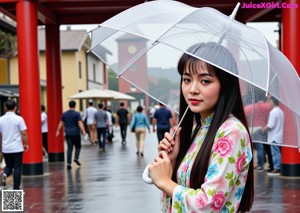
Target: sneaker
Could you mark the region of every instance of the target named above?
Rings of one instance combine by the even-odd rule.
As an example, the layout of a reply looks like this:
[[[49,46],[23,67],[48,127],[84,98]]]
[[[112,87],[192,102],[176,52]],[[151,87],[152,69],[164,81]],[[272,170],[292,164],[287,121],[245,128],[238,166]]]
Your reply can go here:
[[[257,171],[263,171],[263,168],[259,166],[254,169]]]
[[[143,152],[140,153],[141,157],[143,157],[144,156]]]
[[[77,160],[79,159],[74,159],[74,162],[79,166],[81,166],[81,163]]]
[[[67,165],[67,169],[72,169],[71,165]]]
[[[273,171],[266,173],[270,176],[276,176],[280,175],[280,170],[278,170],[274,169]]]
[[[137,150],[136,154],[139,155],[139,152]]]
[[[273,168],[270,168],[265,170],[266,172],[270,172],[274,170]]]
[[[2,186],[6,186],[6,181],[7,175],[4,173],[2,173],[1,181],[2,185]]]

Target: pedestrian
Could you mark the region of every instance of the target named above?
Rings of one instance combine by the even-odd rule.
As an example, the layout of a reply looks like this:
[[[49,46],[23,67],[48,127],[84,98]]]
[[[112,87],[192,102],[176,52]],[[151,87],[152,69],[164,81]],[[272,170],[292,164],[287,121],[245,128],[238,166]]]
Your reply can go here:
[[[107,142],[111,143],[114,136],[113,135],[113,122],[111,110],[110,110],[106,107],[104,107],[104,111],[106,111],[107,117],[108,118],[109,128],[107,125],[107,134],[106,139],[107,137]]]
[[[157,109],[154,113],[152,124],[153,128],[153,132],[157,131],[158,144],[164,137],[165,132],[170,132],[170,128],[171,128],[173,124],[172,119],[172,114],[170,110],[166,108],[166,106],[162,103],[160,101],[159,105],[159,109]],[[156,124],[157,128],[155,130],[155,126]]]
[[[67,169],[71,169],[72,168],[71,163],[72,157],[73,147],[75,147],[75,152],[74,159],[73,161],[79,166],[81,166],[81,163],[79,162],[79,158],[81,147],[81,131],[84,137],[86,134],[83,122],[80,113],[75,110],[76,105],[75,101],[71,100],[70,102],[69,100],[69,110],[63,113],[63,114],[59,123],[56,134],[57,138],[60,134],[61,129],[64,128],[65,133],[65,137],[67,144]]]
[[[89,105],[85,111],[83,116],[83,120],[86,120],[86,125],[87,125],[90,137],[91,144],[93,144],[97,143],[98,139],[97,138],[97,133],[96,128],[94,124],[94,116],[97,111],[98,110],[94,107],[94,103],[93,100],[89,100],[88,106]]]
[[[42,135],[43,151],[43,156],[46,157],[48,156],[48,123],[46,110],[44,105],[41,105],[41,127]]]
[[[6,103],[6,108],[7,112],[2,116],[0,118],[0,153],[3,153],[4,158],[6,166],[1,176],[1,182],[3,186],[6,186],[6,178],[10,176],[13,172],[13,190],[19,190],[21,183],[23,156],[23,152],[29,149],[28,143],[27,128],[24,119],[20,116],[16,114],[17,107],[15,100],[9,99]]]
[[[268,162],[268,168],[266,168],[267,173],[274,170],[271,150],[270,145],[261,143],[262,142],[267,142],[267,133],[261,129],[266,126],[268,119],[269,114],[271,110],[271,104],[267,100],[266,95],[265,97],[265,92],[257,88],[254,88],[255,103],[250,103],[244,107],[244,111],[247,119],[247,121],[252,121],[251,126],[256,130],[252,136],[252,141],[254,142],[255,148],[257,152],[257,165],[255,168],[256,171],[264,171],[265,167],[265,163]],[[253,90],[248,90],[251,91]],[[267,159],[266,157],[267,154]],[[252,98],[252,94],[251,95]]]
[[[99,103],[98,106],[99,108],[97,112],[95,113],[94,118],[94,124],[96,125],[98,140],[99,146],[99,150],[101,151],[105,151],[106,137],[107,132],[107,128],[111,128],[110,127],[107,114],[105,110],[104,112],[104,105],[101,103]]]
[[[150,134],[150,126],[149,121],[147,117],[143,112],[143,108],[142,106],[138,106],[136,110],[137,111],[133,116],[130,125],[131,130],[133,127],[134,129],[136,140],[136,154],[141,156],[142,158],[144,155],[144,148],[146,133],[146,127],[148,130]]]
[[[245,212],[251,209],[254,196],[252,152],[252,145],[243,108],[238,78],[231,74],[203,61],[184,53],[178,62],[178,71],[181,76],[180,111],[180,119],[188,106],[188,111],[174,139],[168,132],[158,146],[158,155],[149,169],[150,175],[154,184],[163,192],[162,201],[162,212],[170,212],[174,213],[183,212]],[[230,52],[222,46],[214,43],[203,43],[194,46],[186,52],[193,52],[196,56],[199,51],[205,51],[208,58],[224,57],[231,66],[230,70],[238,74],[234,59]]]
[[[153,105],[153,107],[151,106],[149,110],[150,124],[151,126],[153,124],[153,120],[154,114],[156,110],[155,109]]]
[[[121,126],[120,127],[120,131],[122,142],[122,144],[126,144],[127,128],[128,124],[129,124],[130,116],[128,111],[125,107],[124,101],[120,103],[120,108],[118,109],[116,115],[117,113],[117,125]]]
[[[275,97],[271,96],[270,98],[269,96],[269,102],[271,105],[272,109],[270,112],[267,125],[263,128],[263,131],[267,131],[268,141],[267,141],[271,146],[272,157],[274,166],[274,170],[267,173],[267,174],[272,176],[275,175],[280,175],[281,167],[281,150],[279,145],[283,143],[284,121],[284,114],[282,110],[281,110],[279,106],[279,102]]]

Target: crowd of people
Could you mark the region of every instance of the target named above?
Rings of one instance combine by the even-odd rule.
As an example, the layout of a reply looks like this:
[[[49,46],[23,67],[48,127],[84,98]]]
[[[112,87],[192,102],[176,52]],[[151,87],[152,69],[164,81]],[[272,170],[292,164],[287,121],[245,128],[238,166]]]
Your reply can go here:
[[[152,125],[152,133],[156,133],[160,149],[166,149],[160,143],[166,139],[166,132],[170,138],[170,133],[174,130],[177,124],[177,118],[176,114],[162,103],[158,103],[157,106],[151,107],[146,111],[145,107],[139,106],[133,110],[125,106],[125,102],[121,102],[118,109],[114,113],[100,102],[96,108],[93,100],[90,100],[87,107],[83,113],[76,112],[76,101],[69,101],[69,108],[62,116],[57,128],[56,136],[61,135],[64,128],[64,134],[67,146],[67,169],[72,169],[72,165],[73,147],[75,151],[73,162],[80,166],[81,164],[79,159],[80,155],[82,136],[93,145],[97,144],[100,152],[105,152],[105,144],[113,142],[114,136],[114,128],[119,127],[120,131],[121,144],[126,146],[128,127],[135,136],[136,150],[136,155],[144,157],[144,147],[146,134],[151,132]],[[257,152],[257,165],[255,169],[260,171],[265,169],[271,175],[276,175],[280,174],[281,154],[280,149],[280,145],[283,141],[283,128],[284,116],[282,110],[280,109],[278,100],[271,96],[263,101],[259,101],[250,107],[260,107],[259,110],[255,108],[256,112],[263,112],[255,114],[261,119],[252,119],[258,123],[252,124],[261,127],[252,136],[252,140],[267,141],[267,144],[255,143],[255,148]],[[14,189],[20,189],[21,171],[20,162],[22,162],[21,153],[29,149],[27,140],[26,125],[21,116],[16,115],[16,104],[13,100],[6,103],[7,112],[0,120],[0,135],[1,143],[0,150],[4,155],[6,166],[1,176],[2,185],[6,185],[6,179],[10,174],[14,173]],[[46,109],[44,105],[41,106],[41,123],[43,151],[42,152],[45,158],[48,154],[48,143],[47,138],[48,130]],[[12,134],[16,139],[15,149],[11,150],[6,148]],[[8,126],[2,124],[7,121],[8,117],[17,121],[17,126],[11,126],[8,131]],[[245,115],[248,117],[252,109],[244,107]],[[266,163],[270,166],[266,169]]]

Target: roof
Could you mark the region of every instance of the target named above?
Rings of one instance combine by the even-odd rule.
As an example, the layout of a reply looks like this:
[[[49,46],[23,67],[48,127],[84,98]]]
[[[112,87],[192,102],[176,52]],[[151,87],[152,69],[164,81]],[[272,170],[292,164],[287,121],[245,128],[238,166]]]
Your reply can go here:
[[[4,15],[0,13],[0,29],[8,33],[15,34],[16,34],[16,25],[15,21],[10,20],[7,16],[4,16]]]
[[[87,24],[99,24],[117,14],[129,8],[145,2],[145,0],[36,0],[38,13],[38,25],[45,25],[49,24],[54,25]],[[259,9],[239,9],[239,10],[235,19],[241,22],[260,21],[268,22],[269,21],[280,21],[281,17],[282,9],[278,8],[261,8]],[[196,7],[212,7],[227,15],[230,15],[239,0],[180,0],[180,2]],[[1,0],[0,11],[16,21],[16,3],[24,0]],[[265,0],[264,4],[268,2],[271,3],[275,0]],[[253,1],[255,3],[260,5],[260,1]]]
[[[90,48],[90,38],[86,30],[61,30],[60,33],[60,46],[62,51],[77,51],[83,48],[88,49]],[[39,50],[41,51],[45,51],[45,38],[45,29],[41,27],[38,31],[38,42]]]

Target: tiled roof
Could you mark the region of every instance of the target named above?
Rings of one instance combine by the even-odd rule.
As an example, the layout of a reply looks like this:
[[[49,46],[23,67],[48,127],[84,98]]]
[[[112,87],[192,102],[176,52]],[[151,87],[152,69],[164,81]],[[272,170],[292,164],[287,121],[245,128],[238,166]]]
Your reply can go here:
[[[60,46],[62,51],[77,51],[84,47],[87,49],[90,47],[90,38],[86,30],[61,30],[60,33]],[[38,30],[38,42],[39,50],[41,51],[45,51],[45,30],[44,28]]]

